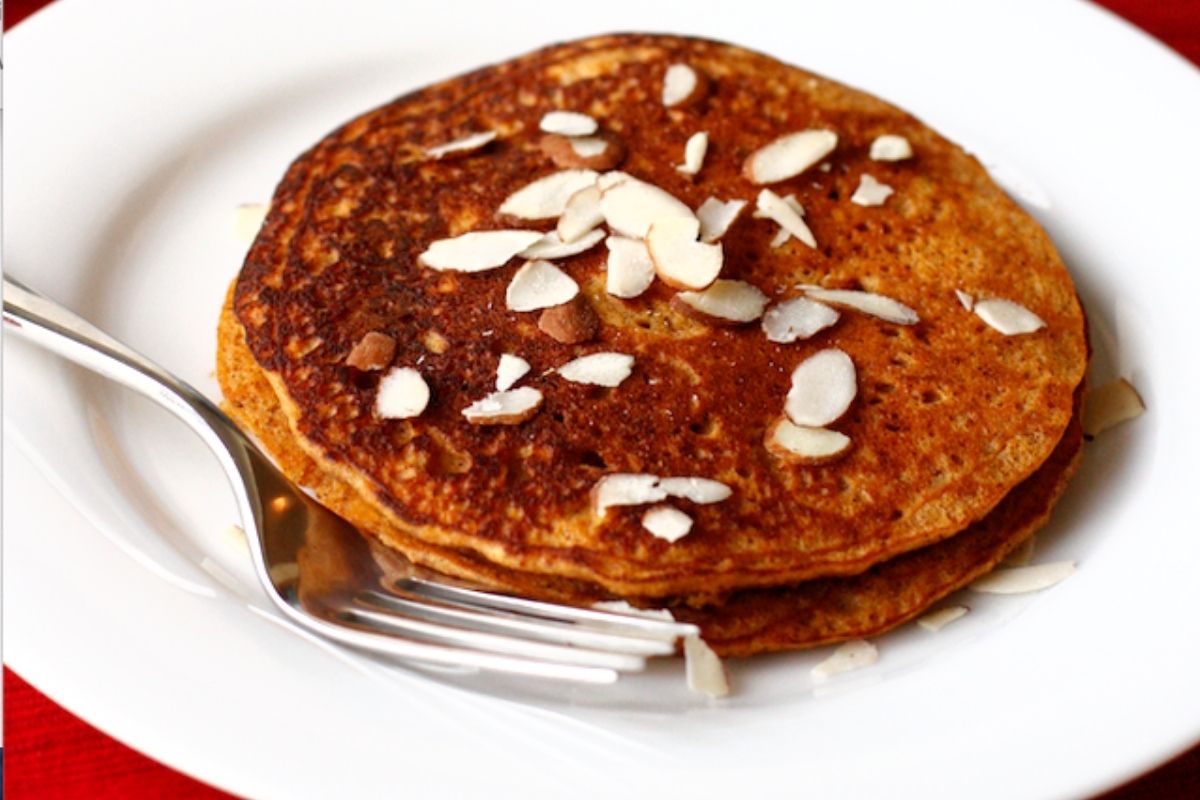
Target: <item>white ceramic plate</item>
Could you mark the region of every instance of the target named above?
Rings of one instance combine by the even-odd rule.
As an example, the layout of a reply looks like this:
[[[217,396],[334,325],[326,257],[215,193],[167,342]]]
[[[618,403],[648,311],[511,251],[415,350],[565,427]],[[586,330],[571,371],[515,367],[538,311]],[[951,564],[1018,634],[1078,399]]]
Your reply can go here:
[[[1088,446],[1085,464],[1042,541],[1039,559],[1077,558],[1079,573],[1050,592],[1018,598],[966,597],[973,613],[936,636],[911,626],[879,640],[880,663],[815,691],[808,671],[825,653],[786,655],[732,664],[736,694],[718,703],[688,694],[674,662],[605,691],[417,671],[346,654],[283,628],[260,595],[236,541],[222,532],[235,515],[215,463],[181,426],[150,405],[5,337],[5,656],[12,666],[75,713],[159,760],[234,792],[254,797],[445,796],[679,796],[686,786],[698,797],[757,790],[824,797],[1054,797],[1092,793],[1149,767],[1200,737],[1199,539],[1194,512],[1200,394],[1195,365],[1197,178],[1200,174],[1200,74],[1171,53],[1103,12],[1079,3],[841,3],[697,5],[610,1],[556,6],[521,2],[440,4],[290,2],[227,4],[59,0],[6,38],[5,267],[213,394],[214,330],[224,288],[246,247],[231,232],[237,204],[265,200],[291,157],[340,122],[411,87],[555,40],[606,30],[645,29],[709,34],[758,48],[895,100],[975,151],[1047,227],[1072,267],[1094,325],[1097,379],[1128,375],[1147,398],[1150,413]]]

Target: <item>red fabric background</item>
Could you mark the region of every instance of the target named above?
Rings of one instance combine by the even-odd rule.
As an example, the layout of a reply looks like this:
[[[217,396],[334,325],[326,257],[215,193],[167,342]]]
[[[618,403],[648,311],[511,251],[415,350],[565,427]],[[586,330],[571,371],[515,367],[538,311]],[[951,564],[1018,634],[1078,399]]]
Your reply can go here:
[[[9,669],[4,669],[4,796],[14,800],[49,798],[103,800],[138,800],[142,798],[178,798],[182,800],[220,800],[230,796],[149,759],[100,732],[62,709]],[[1200,65],[1200,0],[1099,0],[1101,4],[1159,38],[1194,63]],[[1103,796],[1100,800],[1175,800],[1181,798],[1200,798],[1200,745],[1159,769]],[[4,4],[6,30],[46,4],[49,0],[11,0]]]

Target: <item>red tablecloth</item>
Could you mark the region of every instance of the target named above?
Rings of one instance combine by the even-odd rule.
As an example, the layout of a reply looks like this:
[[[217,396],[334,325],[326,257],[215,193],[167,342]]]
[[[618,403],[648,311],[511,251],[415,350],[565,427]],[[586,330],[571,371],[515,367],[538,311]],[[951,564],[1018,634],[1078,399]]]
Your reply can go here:
[[[217,800],[231,796],[152,761],[83,722],[54,703],[6,667],[4,671],[4,795],[12,800],[31,798],[74,798],[136,800],[143,798],[168,798]],[[1196,64],[1200,64],[1200,0],[1099,0],[1102,4],[1165,42]],[[1161,768],[1104,796],[1101,800],[1174,800],[1184,798],[1200,798],[1200,745]],[[50,0],[9,0],[4,6],[6,30],[46,4]]]

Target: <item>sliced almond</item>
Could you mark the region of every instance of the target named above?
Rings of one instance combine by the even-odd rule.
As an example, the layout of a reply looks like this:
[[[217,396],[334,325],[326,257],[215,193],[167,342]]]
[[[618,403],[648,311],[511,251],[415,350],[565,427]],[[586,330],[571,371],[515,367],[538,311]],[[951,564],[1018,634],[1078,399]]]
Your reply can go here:
[[[600,171],[610,170],[621,162],[626,154],[626,148],[621,138],[608,131],[591,136],[569,137],[556,134],[546,134],[539,142],[540,150],[560,168],[585,168]]]
[[[813,249],[817,246],[815,238],[795,206],[791,205],[782,198],[769,189],[763,189],[758,196],[756,203],[756,209],[765,216],[780,225],[782,229]]]
[[[978,579],[969,586],[972,591],[993,594],[1017,594],[1038,591],[1054,585],[1069,577],[1075,570],[1075,561],[1061,561],[1022,567],[1000,568]]]
[[[836,148],[838,136],[829,130],[808,130],[782,136],[751,154],[743,166],[743,175],[753,183],[761,185],[779,182],[800,174],[826,157]]]
[[[723,263],[723,251],[720,243],[710,244],[697,241],[699,233],[699,221],[693,216],[689,218],[681,217],[671,217],[654,221],[646,235],[646,244],[658,277],[673,288],[700,290],[712,284],[719,274]]]
[[[396,351],[396,342],[391,336],[377,331],[371,331],[364,335],[347,356],[344,363],[348,366],[365,371],[381,370],[390,364]]]
[[[803,218],[806,214],[804,207],[797,199],[794,193],[790,193],[779,198],[799,216]],[[753,213],[753,218],[758,219],[769,219],[770,217],[762,208],[756,205],[756,209]]]
[[[377,390],[375,406],[375,416],[385,419],[401,419],[419,416],[426,408],[430,399],[430,389],[418,371],[410,367],[396,367],[388,371],[380,381]]]
[[[833,308],[805,297],[797,297],[779,303],[770,308],[763,317],[762,328],[769,341],[780,343],[790,343],[800,339],[806,339],[837,322],[840,316]]]
[[[965,309],[969,311],[973,310],[974,302],[974,298],[971,294],[959,289],[955,289],[955,293],[958,300]]]
[[[527,386],[492,393],[463,409],[462,414],[471,424],[498,424],[511,425],[523,422],[535,415],[543,400],[543,394],[538,390]]]
[[[792,374],[792,383],[786,399],[785,411],[789,419],[797,425],[818,428],[834,423],[846,413],[857,393],[857,379],[854,364],[845,352],[837,348],[826,348],[807,358],[796,367]]]
[[[689,207],[669,193],[656,186],[631,177],[626,176],[602,189],[601,208],[608,226],[616,233],[632,238],[645,238],[652,224],[659,221],[678,218],[696,220],[695,215]]]
[[[419,262],[432,269],[468,272],[478,272],[503,266],[525,248],[542,238],[543,234],[537,231],[513,230],[469,232],[453,238],[434,241],[418,258]]]
[[[738,199],[722,202],[710,196],[695,212],[700,224],[700,241],[710,243],[718,241],[728,230],[747,205],[747,201]]]
[[[590,249],[600,242],[606,236],[603,230],[595,229],[568,243],[563,241],[557,231],[552,231],[521,252],[521,256],[528,259],[561,259],[577,255]]]
[[[917,619],[918,626],[934,633],[968,613],[968,609],[963,606],[948,606],[928,613]]]
[[[786,460],[809,465],[816,465],[828,463],[841,457],[847,453],[852,443],[849,437],[839,432],[825,429],[796,425],[786,418],[780,418],[768,430],[765,441],[768,451]]]
[[[1087,396],[1084,404],[1082,423],[1084,433],[1089,436],[1095,436],[1121,423],[1139,416],[1145,411],[1145,405],[1135,388],[1126,379],[1122,378],[1095,388]]]
[[[586,298],[583,294],[577,294],[571,301],[543,310],[538,320],[538,328],[560,343],[567,344],[576,344],[589,341],[595,337],[599,329],[599,318]]]
[[[732,489],[722,482],[706,478],[689,476],[661,478],[658,485],[670,496],[683,498],[699,504],[709,504],[723,501],[732,495]]]
[[[556,230],[562,242],[573,242],[591,231],[604,222],[604,217],[600,206],[601,192],[597,185],[590,185],[578,191],[570,197],[557,223]]]
[[[533,220],[557,218],[562,214],[570,197],[581,189],[593,185],[599,176],[597,172],[587,169],[569,169],[553,173],[533,181],[510,195],[499,208],[500,213],[514,217]]]
[[[834,290],[811,286],[803,286],[804,293],[811,298],[834,305],[851,308],[881,319],[898,324],[910,325],[919,322],[919,317],[915,310],[891,298],[880,294],[855,290]]]
[[[683,643],[686,679],[689,689],[713,698],[727,696],[730,692],[729,676],[721,660],[711,648],[698,636],[686,636]]]
[[[437,146],[426,148],[425,153],[428,158],[438,160],[451,155],[464,155],[482,148],[495,139],[498,134],[494,131],[488,131],[468,135],[459,139]]]
[[[707,94],[708,82],[703,75],[687,64],[677,63],[669,66],[665,72],[662,91],[662,104],[668,108],[685,107],[696,103]]]
[[[690,137],[685,144],[684,163],[676,167],[679,172],[689,175],[695,175],[701,170],[708,146],[708,132],[698,132]]]
[[[632,176],[625,172],[618,170],[613,170],[604,173],[598,178],[595,185],[603,192],[604,192],[627,180],[636,180]]]
[[[912,157],[913,151],[908,140],[903,136],[891,134],[885,134],[876,138],[870,145],[869,157],[873,160],[880,161],[898,161]]]
[[[588,136],[595,133],[599,127],[596,120],[585,114],[577,112],[560,110],[546,113],[539,122],[539,127],[543,132],[573,137],[578,136]]]
[[[549,261],[529,261],[515,273],[506,290],[506,305],[511,311],[526,312],[559,305],[572,299],[579,291],[578,284],[568,275]]]
[[[260,203],[244,203],[238,205],[235,210],[234,225],[234,234],[239,241],[249,245],[254,241],[265,220],[268,210],[268,205]]]
[[[1046,323],[1037,315],[1020,304],[1002,298],[991,298],[975,301],[973,312],[992,328],[1005,335],[1018,335],[1032,333],[1044,327]]]
[[[623,600],[615,600],[611,601],[599,601],[592,604],[591,608],[597,610],[667,621],[674,621],[674,616],[668,608],[652,609],[636,607]]]
[[[556,370],[560,376],[569,381],[577,383],[603,386],[611,388],[617,386],[627,378],[631,373],[635,358],[626,354],[611,352],[600,352],[577,358],[563,365]]]
[[[704,318],[723,323],[744,324],[759,319],[762,315],[767,302],[767,296],[756,287],[744,281],[723,279],[719,279],[700,292],[686,291],[678,293],[672,301],[680,309],[692,316],[698,314]]]
[[[894,191],[890,186],[879,181],[872,176],[864,173],[860,177],[860,183],[850,198],[851,202],[861,206],[868,207],[882,205]]]
[[[660,505],[647,510],[642,517],[642,526],[656,537],[673,543],[690,532],[693,522],[690,516],[683,512],[668,505]]]
[[[529,362],[520,357],[506,353],[501,355],[498,365],[496,379],[496,390],[500,392],[506,391],[513,387],[531,368]]]
[[[840,646],[827,658],[812,669],[811,674],[814,680],[820,681],[827,680],[839,674],[864,668],[878,662],[878,649],[869,642],[862,640],[847,641]]]
[[[659,478],[655,475],[632,473],[615,473],[603,476],[594,486],[591,493],[593,508],[597,515],[603,518],[610,507],[619,506],[641,505],[659,502],[666,498],[666,492],[659,487]]]
[[[653,282],[655,275],[654,265],[644,241],[618,236],[610,236],[605,240],[609,253],[607,263],[606,292],[617,297],[626,298],[636,297],[643,293]]]

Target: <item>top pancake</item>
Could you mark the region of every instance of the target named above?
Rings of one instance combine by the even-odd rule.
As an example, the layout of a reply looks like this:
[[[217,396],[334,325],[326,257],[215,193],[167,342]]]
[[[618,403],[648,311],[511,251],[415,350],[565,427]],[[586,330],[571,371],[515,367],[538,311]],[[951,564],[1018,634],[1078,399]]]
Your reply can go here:
[[[287,172],[235,285],[234,308],[251,352],[270,379],[303,447],[418,540],[471,552],[507,568],[589,581],[617,594],[645,597],[707,594],[848,573],[953,534],[983,516],[1047,458],[1068,424],[1086,362],[1083,316],[1067,273],[1043,231],[993,184],[975,160],[909,115],[860,92],[733,46],[679,37],[609,36],[560,45],[411,94],[347,123],[300,157]],[[921,322],[903,327],[847,310],[833,328],[791,345],[769,343],[758,327],[711,327],[678,314],[662,282],[628,302],[604,293],[604,246],[558,262],[580,285],[603,321],[596,340],[583,345],[561,345],[536,328],[536,315],[508,312],[504,293],[515,267],[468,275],[427,270],[416,259],[433,241],[469,231],[534,226],[498,218],[496,210],[511,192],[558,169],[539,149],[539,118],[552,109],[582,110],[623,140],[629,154],[619,168],[697,207],[708,197],[754,199],[760,189],[740,175],[745,156],[784,133],[826,127],[840,137],[827,172],[816,168],[770,187],[779,195],[796,194],[819,246],[770,246],[776,223],[743,215],[723,238],[725,278],[746,279],[775,300],[796,295],[795,284],[867,289],[916,308]],[[837,427],[855,442],[849,456],[820,468],[782,463],[762,447],[765,428],[780,415],[794,366],[819,349],[837,346],[850,355],[858,369],[859,397]],[[673,544],[653,537],[640,524],[643,508],[612,508],[602,521],[592,513],[588,495],[600,476],[617,472],[709,476],[733,487],[731,499],[704,507],[677,501],[696,521],[690,534]],[[387,332],[398,342],[394,365],[418,368],[434,396],[423,415],[407,421],[374,417],[375,379],[342,364],[351,347],[372,330]],[[524,382],[546,395],[540,414],[514,427],[467,425],[460,411],[493,390],[501,353],[521,355],[534,367]],[[635,372],[616,389],[582,386],[543,373],[579,355],[612,350],[636,356]],[[1029,335],[1003,336],[961,306],[954,290],[1015,300],[1045,319],[1046,328]],[[708,98],[692,108],[667,110],[660,100],[663,73],[684,61],[713,80]],[[424,149],[490,129],[499,139],[478,153],[443,162],[426,159]],[[917,155],[895,164],[869,160],[868,145],[880,134],[905,135]],[[687,138],[707,130],[710,151],[695,181],[676,171]],[[864,208],[848,201],[865,172],[896,189],[883,206]]]

